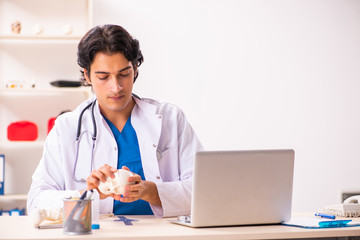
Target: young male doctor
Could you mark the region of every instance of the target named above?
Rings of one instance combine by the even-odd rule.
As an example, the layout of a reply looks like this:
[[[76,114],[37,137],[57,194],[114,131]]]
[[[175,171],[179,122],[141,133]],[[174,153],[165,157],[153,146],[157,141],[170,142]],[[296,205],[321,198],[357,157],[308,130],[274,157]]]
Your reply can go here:
[[[33,181],[28,196],[27,208],[30,214],[35,208],[44,209],[62,208],[63,198],[78,197],[85,189],[96,189],[100,199],[99,209],[101,214],[137,214],[142,215],[153,214],[160,217],[190,214],[193,160],[195,153],[203,148],[180,108],[173,105],[149,99],[140,98],[133,94],[133,85],[138,75],[138,68],[144,60],[137,40],[132,38],[126,30],[116,25],[95,26],[83,37],[78,46],[78,64],[80,64],[83,81],[92,87],[95,96],[79,105],[74,111],[60,115],[45,142],[43,155],[33,177]],[[114,178],[114,172],[122,168],[127,169],[136,174],[128,178],[135,185],[127,185],[123,195],[104,195],[97,187],[109,177]]]

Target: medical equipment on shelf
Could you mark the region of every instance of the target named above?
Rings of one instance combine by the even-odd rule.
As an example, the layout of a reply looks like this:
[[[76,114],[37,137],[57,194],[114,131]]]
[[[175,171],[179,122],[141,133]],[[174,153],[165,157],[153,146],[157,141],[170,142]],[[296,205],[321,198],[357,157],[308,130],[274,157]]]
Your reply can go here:
[[[13,141],[35,141],[38,137],[38,128],[36,124],[32,122],[28,121],[17,121],[19,122],[14,122],[10,124],[7,128],[7,134],[8,140]]]
[[[124,194],[126,184],[127,185],[131,185],[135,183],[131,182],[128,182],[128,177],[135,175],[131,172],[124,169],[119,169],[114,173],[115,177],[113,178],[108,177],[106,181],[104,182],[100,182],[99,187],[98,187],[101,192],[107,195],[112,193],[117,194]]]
[[[56,117],[53,117],[49,119],[48,122],[47,133],[49,133],[53,127],[55,123]]]
[[[22,26],[20,21],[19,20],[15,20],[15,21],[11,23],[11,29],[12,33],[16,34],[20,34],[21,32],[21,30]]]

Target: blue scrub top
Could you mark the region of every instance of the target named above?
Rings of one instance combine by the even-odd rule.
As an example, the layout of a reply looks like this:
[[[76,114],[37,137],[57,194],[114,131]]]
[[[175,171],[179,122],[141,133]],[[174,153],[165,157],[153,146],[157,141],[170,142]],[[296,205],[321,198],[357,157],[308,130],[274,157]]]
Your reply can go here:
[[[122,166],[126,166],[133,172],[141,176],[141,180],[145,180],[145,178],[142,166],[140,151],[136,132],[131,123],[131,115],[126,123],[121,132],[110,121],[104,117],[111,129],[117,143],[118,149],[118,158],[117,169],[121,169]],[[143,200],[139,200],[129,203],[125,203],[115,200],[114,201],[113,213],[116,215],[153,215],[153,213],[149,204],[149,203]]]

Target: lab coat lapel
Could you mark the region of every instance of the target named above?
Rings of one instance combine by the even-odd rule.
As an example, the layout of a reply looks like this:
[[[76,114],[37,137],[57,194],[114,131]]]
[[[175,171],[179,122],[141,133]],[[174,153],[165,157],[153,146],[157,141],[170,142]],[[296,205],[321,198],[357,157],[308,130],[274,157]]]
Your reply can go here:
[[[106,122],[100,112],[99,104],[97,101],[94,110],[95,123],[97,128],[97,137],[94,150],[94,157],[92,165],[92,169],[97,169],[106,164],[107,164],[116,168],[117,164],[117,146],[116,141],[113,136],[111,130],[108,126]],[[87,132],[85,144],[84,149],[78,152],[87,152],[88,156],[85,161],[91,161],[92,141],[92,137],[94,130],[91,112],[92,111],[91,106],[83,116],[83,122],[81,132]],[[92,101],[96,99],[93,97]],[[85,146],[87,147],[85,150]]]
[[[117,143],[110,128],[106,122],[100,111],[100,108],[97,102],[94,112],[95,117],[96,121],[97,131],[98,139],[97,137],[96,153],[95,157],[96,161],[94,161],[94,169],[98,169],[105,164],[107,164],[115,168],[117,167],[118,155]]]
[[[157,146],[159,142],[161,131],[162,121],[162,117],[156,113],[156,108],[155,106],[135,98],[136,104],[132,112],[131,122],[137,134],[141,156],[144,173],[146,179],[155,182],[161,182],[161,178],[158,164],[156,150],[157,152]]]

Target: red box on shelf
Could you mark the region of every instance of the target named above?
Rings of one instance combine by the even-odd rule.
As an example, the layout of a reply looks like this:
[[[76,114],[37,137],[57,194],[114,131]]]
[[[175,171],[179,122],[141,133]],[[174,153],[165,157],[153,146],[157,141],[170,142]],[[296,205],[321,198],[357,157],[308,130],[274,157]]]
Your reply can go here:
[[[7,134],[8,140],[13,141],[35,141],[38,137],[38,129],[36,124],[28,121],[21,121],[17,122],[14,122],[9,125],[7,129]]]
[[[53,127],[55,123],[56,117],[53,117],[49,119],[48,122],[48,134],[50,132]]]

